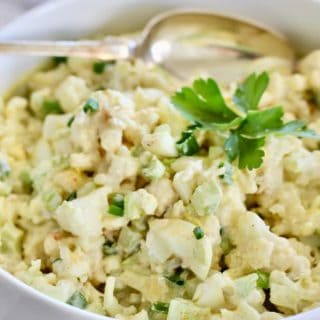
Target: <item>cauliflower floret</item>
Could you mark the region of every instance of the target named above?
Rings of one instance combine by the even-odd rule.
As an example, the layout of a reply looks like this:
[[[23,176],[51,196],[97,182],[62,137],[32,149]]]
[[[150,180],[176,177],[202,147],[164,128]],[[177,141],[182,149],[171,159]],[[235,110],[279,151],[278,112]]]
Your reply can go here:
[[[196,239],[193,233],[193,231],[196,226],[186,221],[178,219],[158,219],[150,222],[150,229],[147,235],[146,243],[151,260],[152,259],[156,262],[162,263],[164,262],[173,255],[180,258],[182,261],[182,266],[190,269],[201,279],[205,279],[210,269],[212,257],[212,246],[209,239],[205,236],[200,239]]]
[[[189,201],[194,190],[197,185],[199,176],[203,167],[201,162],[203,161],[199,160],[190,161],[182,159],[179,159],[172,164],[172,168],[178,172],[174,176],[173,181],[173,185],[180,197],[185,203]]]
[[[320,50],[317,50],[312,52],[303,59],[300,62],[298,66],[299,71],[307,77],[310,86],[315,90],[320,90]]]
[[[260,320],[260,314],[252,307],[245,302],[241,302],[234,311],[231,311],[224,309],[221,310],[222,319],[227,320]]]
[[[157,200],[154,196],[143,189],[138,190],[130,193],[126,195],[125,199],[125,203],[124,216],[131,220],[138,219],[145,215],[153,215],[157,207]]]
[[[176,143],[175,139],[171,136],[170,128],[166,123],[157,127],[153,133],[145,135],[142,140],[142,144],[145,149],[156,155],[160,157],[177,157]]]
[[[267,142],[265,150],[265,154],[264,161],[262,165],[258,170],[257,183],[259,187],[259,192],[264,194],[270,195],[277,191],[278,187],[283,183],[283,162],[285,155],[294,152],[301,147],[301,141],[294,137],[290,136],[286,136],[282,138],[270,137]]]
[[[31,262],[31,266],[27,270],[18,272],[16,276],[27,284],[31,286],[45,294],[63,302],[66,302],[72,294],[76,291],[77,287],[77,283],[72,280],[61,280],[57,281],[56,276],[52,273],[47,274],[43,274],[40,269],[41,265],[41,260],[35,260]]]
[[[140,292],[145,300],[153,303],[159,301],[164,301],[168,299],[169,288],[167,285],[166,279],[163,276],[155,275],[142,274],[128,270],[125,270],[120,276],[120,280],[126,285]]]
[[[133,306],[127,307],[120,305],[117,299],[114,294],[114,291],[116,283],[116,278],[111,276],[108,276],[106,280],[104,295],[104,308],[107,313],[111,316],[113,317],[119,314],[126,316],[135,314],[137,309]]]
[[[190,199],[193,206],[197,214],[201,216],[215,213],[219,206],[222,198],[222,192],[219,185],[211,178],[211,181],[203,183],[196,188]]]
[[[124,146],[119,148],[117,153],[110,156],[111,162],[108,169],[107,174],[102,174],[96,177],[96,183],[104,185],[104,184],[108,185],[113,188],[117,188],[120,184],[122,182],[126,179],[132,179],[136,177],[138,173],[139,167],[138,160],[131,155],[129,150]]]
[[[285,271],[290,270],[293,277],[298,277],[305,276],[310,274],[310,263],[306,258],[297,254],[287,239],[277,236],[271,232],[263,220],[257,214],[250,212],[239,215],[238,219],[235,225],[230,228],[231,233],[231,237],[236,248],[229,253],[226,260],[230,268],[246,270],[249,269],[253,270],[265,268],[271,270],[275,269]]]
[[[121,146],[122,142],[122,131],[120,128],[114,127],[105,127],[99,134],[101,142],[100,142],[102,147],[106,152],[113,153],[117,151]]]
[[[320,292],[320,287],[317,282],[309,281],[294,282],[283,272],[277,271],[273,271],[270,276],[270,290],[271,295],[270,297],[270,301],[281,309],[283,312],[288,313],[294,312],[295,313],[301,312],[308,304],[316,302],[319,296]]]
[[[165,211],[170,206],[177,200],[177,195],[172,186],[172,181],[166,178],[162,178],[157,180],[152,181],[150,185],[147,186],[147,191],[156,198],[158,205],[156,212],[156,216],[161,216]]]
[[[198,305],[202,307],[209,307],[212,311],[217,310],[217,311],[221,308],[226,304],[225,293],[231,289],[233,289],[233,285],[232,280],[228,277],[220,273],[215,273],[209,277],[203,282],[198,285],[195,292],[193,297],[193,301]]]
[[[201,320],[206,320],[210,319],[210,310],[207,308],[202,307],[202,308],[199,307],[195,305],[191,302],[187,300],[181,299],[173,299],[170,303],[168,315],[167,320],[190,320],[194,319]]]
[[[37,90],[32,92],[30,98],[30,106],[33,111],[37,114],[40,115],[41,111],[44,101],[50,97],[52,93],[50,88],[43,88],[39,90]]]
[[[81,282],[85,282],[88,278],[91,273],[90,264],[88,258],[83,251],[79,247],[72,251],[66,246],[62,244],[60,247],[60,259],[57,259],[53,264],[53,270],[59,277],[64,278],[78,278]]]
[[[69,76],[58,86],[55,92],[55,96],[59,101],[63,110],[66,112],[71,112],[77,109],[79,106],[89,95],[89,90],[87,86],[85,81],[81,78],[74,76]]]
[[[64,201],[61,206],[58,207],[55,213],[55,217],[60,226],[65,230],[81,238],[83,247],[90,247],[92,241],[101,235],[102,229],[102,218],[105,214],[107,206],[107,196],[110,190],[107,186],[94,191],[83,197],[70,201]]]

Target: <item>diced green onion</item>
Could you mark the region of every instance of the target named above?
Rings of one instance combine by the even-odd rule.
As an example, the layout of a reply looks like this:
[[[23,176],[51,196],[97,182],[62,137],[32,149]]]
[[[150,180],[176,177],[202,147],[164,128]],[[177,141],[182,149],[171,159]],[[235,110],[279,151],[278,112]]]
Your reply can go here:
[[[87,301],[85,297],[80,291],[76,291],[67,301],[67,305],[68,304],[81,309],[85,309],[87,306]]]
[[[65,199],[67,201],[71,201],[77,198],[77,193],[78,192],[74,191],[70,193],[69,193]]]
[[[266,272],[260,270],[256,270],[256,272],[255,272],[258,276],[257,283],[257,287],[259,288],[266,289],[270,288],[269,279],[270,278],[270,274]]]
[[[106,66],[111,65],[115,63],[115,61],[97,61],[93,64],[92,68],[93,70],[96,74],[102,74],[104,71]]]
[[[220,247],[222,250],[224,255],[228,254],[234,247],[231,241],[231,240],[227,234],[225,228],[221,228],[220,230],[220,234],[221,240]]]
[[[69,127],[70,128],[75,119],[75,118],[74,114],[73,116],[71,116],[67,123],[67,127]]]
[[[185,284],[185,280],[181,277],[181,273],[182,274],[184,270],[181,268],[177,268],[174,274],[170,276],[167,276],[166,279],[173,283],[174,283],[179,286],[183,286]]]
[[[199,240],[203,238],[205,234],[204,233],[204,232],[201,227],[198,226],[194,228],[193,232],[196,239]]]
[[[220,175],[219,178],[222,179],[223,182],[229,185],[231,185],[233,182],[233,169],[232,164],[228,161],[224,162],[221,162],[218,167],[219,168],[223,168],[224,166],[224,174]]]
[[[22,184],[22,186],[27,192],[31,192],[33,189],[33,182],[28,171],[22,171],[19,176],[20,180]]]
[[[118,253],[116,246],[117,245],[113,242],[108,240],[106,241],[105,242],[102,247],[102,251],[105,256],[107,256],[114,255]]]
[[[53,62],[57,65],[58,65],[62,63],[66,63],[68,59],[67,57],[53,57]]]
[[[106,63],[105,61],[98,61],[94,63],[92,68],[93,70],[96,74],[101,74],[103,73],[105,69]]]
[[[167,314],[169,309],[169,303],[157,302],[153,304],[152,303],[151,310],[151,311],[164,314]]]
[[[86,102],[83,108],[83,111],[86,113],[93,113],[97,111],[99,107],[99,105],[98,101],[93,98],[89,98]]]
[[[111,198],[111,199],[108,212],[113,215],[118,216],[123,216],[124,214],[124,196],[121,194],[114,194]]]
[[[63,112],[63,110],[58,100],[54,100],[54,99],[52,100],[45,100],[42,105],[41,114],[41,115],[43,118],[47,116],[49,114],[62,114]]]

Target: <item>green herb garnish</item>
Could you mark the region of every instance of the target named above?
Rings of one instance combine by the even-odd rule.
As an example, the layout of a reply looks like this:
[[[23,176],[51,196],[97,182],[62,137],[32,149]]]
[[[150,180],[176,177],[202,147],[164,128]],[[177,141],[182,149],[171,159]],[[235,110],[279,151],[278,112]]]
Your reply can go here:
[[[67,57],[54,57],[52,58],[54,63],[54,64],[58,65],[64,63],[65,63],[69,60],[68,59]]]
[[[169,303],[157,302],[151,305],[151,311],[164,314],[167,314],[169,310]]]
[[[115,194],[111,196],[110,203],[108,211],[111,214],[115,216],[123,216],[124,214],[124,196],[121,194]]]
[[[116,247],[116,243],[112,242],[113,241],[106,240],[102,247],[102,251],[105,256],[107,256],[114,255],[118,253],[118,251]]]
[[[312,130],[307,129],[305,123],[299,120],[284,123],[282,119],[284,113],[282,107],[275,107],[264,110],[258,110],[257,107],[261,98],[269,83],[269,75],[265,72],[259,75],[252,74],[237,88],[233,96],[234,105],[231,107],[227,105],[216,82],[212,79],[205,80],[201,79],[195,80],[192,87],[184,87],[171,98],[172,102],[177,109],[190,121],[199,123],[204,130],[214,130],[220,132],[222,136],[226,137],[224,148],[230,162],[237,160],[239,168],[244,169],[245,168],[252,169],[260,167],[263,161],[264,153],[263,148],[265,144],[267,136],[271,134],[281,135],[288,134],[303,138],[307,137],[320,139],[320,137]]]
[[[58,100],[53,99],[51,100],[44,100],[41,111],[41,117],[45,118],[47,115],[52,114],[62,114],[63,112],[63,110]]]
[[[76,291],[67,301],[67,305],[68,304],[81,309],[85,309],[87,306],[87,301],[85,297],[80,291]]]
[[[78,192],[74,191],[70,193],[69,193],[65,199],[67,201],[71,201],[77,198],[77,193]]]
[[[200,126],[196,124],[197,125],[192,125],[188,126],[186,130],[181,133],[181,137],[176,143],[176,147],[179,154],[180,155],[186,155],[190,156],[195,154],[199,152],[200,148],[200,147],[194,135],[194,130]]]
[[[266,289],[270,288],[269,280],[270,276],[270,274],[266,272],[260,270],[256,270],[255,274],[256,273],[258,277],[257,282],[257,287],[259,288]]]
[[[176,269],[174,274],[170,275],[171,276],[166,276],[166,279],[175,284],[179,286],[183,286],[185,283],[185,279],[182,278],[181,275],[182,274],[184,270],[180,267]]]
[[[225,228],[221,228],[220,231],[221,242],[220,243],[220,248],[221,248],[224,255],[227,255],[234,247],[231,240],[228,235]]]
[[[89,98],[86,102],[83,107],[83,111],[86,113],[93,113],[97,111],[99,107],[99,105],[98,101],[93,98]]]
[[[104,71],[106,64],[106,62],[104,61],[98,61],[94,63],[92,67],[93,71],[97,74],[102,74]]]
[[[98,61],[94,62],[94,63],[92,67],[92,70],[97,74],[102,74],[104,71],[106,66],[111,65],[115,63],[115,61]]]
[[[33,189],[33,182],[31,178],[30,173],[27,171],[22,171],[19,176],[21,183],[23,188],[26,192],[31,193]]]
[[[67,127],[71,128],[69,127],[71,127],[73,122],[74,122],[75,118],[75,116],[74,115],[70,117],[67,123]]]
[[[205,234],[204,233],[203,229],[199,226],[198,226],[194,228],[193,233],[196,239],[198,240],[203,238]]]
[[[224,173],[219,176],[220,179],[225,183],[229,185],[231,185],[233,182],[233,168],[230,162],[228,161],[224,161],[226,162],[221,162],[218,167],[220,168],[224,168]]]

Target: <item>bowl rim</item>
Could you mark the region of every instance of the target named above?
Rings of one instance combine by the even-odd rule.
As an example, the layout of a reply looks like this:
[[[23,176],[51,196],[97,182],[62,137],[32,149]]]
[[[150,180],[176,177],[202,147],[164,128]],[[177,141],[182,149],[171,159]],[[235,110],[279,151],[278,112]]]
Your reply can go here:
[[[100,315],[90,311],[84,310],[77,308],[43,293],[40,291],[25,283],[21,280],[14,276],[3,268],[0,266],[0,278],[2,277],[6,280],[12,285],[26,294],[31,296],[41,302],[49,304],[62,311],[70,313],[77,315],[82,318],[85,316],[89,320],[112,320],[114,319],[104,315]],[[0,35],[10,31],[10,29],[15,27],[16,23],[28,18],[45,14],[50,11],[57,8],[65,6],[67,4],[76,3],[78,0],[54,0],[56,1],[48,0],[50,1],[41,4],[31,9],[17,17],[2,27],[0,31]]]
[[[95,320],[115,320],[114,318],[107,316],[98,314],[90,311],[77,308],[50,296],[25,283],[0,266],[0,283],[2,282],[1,278],[2,278],[22,292],[39,301],[50,305],[58,310],[66,313],[66,317],[70,314],[77,316],[81,319]],[[52,10],[78,2],[75,0],[48,0],[47,2],[41,3],[15,18],[1,27],[0,32],[0,36],[9,32],[19,23],[25,19],[29,19],[31,17],[37,17],[46,14]],[[318,307],[292,316],[285,319],[292,320],[302,320],[309,319],[308,316],[316,316],[315,311],[320,315],[320,307]],[[267,27],[269,30],[274,31],[271,26],[267,26],[261,23],[261,27]],[[246,22],[258,22],[253,19],[248,18]],[[316,2],[320,5],[320,0],[308,0],[311,2]],[[306,317],[300,319],[300,315]],[[310,318],[310,320],[314,320],[317,318]]]

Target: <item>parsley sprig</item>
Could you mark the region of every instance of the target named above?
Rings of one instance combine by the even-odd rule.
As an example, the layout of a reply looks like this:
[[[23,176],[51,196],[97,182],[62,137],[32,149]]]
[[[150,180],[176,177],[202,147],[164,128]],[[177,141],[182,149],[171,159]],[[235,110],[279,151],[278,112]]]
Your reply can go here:
[[[313,130],[307,129],[305,123],[300,120],[296,120],[286,123],[282,122],[284,113],[282,106],[278,106],[262,110],[257,109],[259,103],[264,92],[268,86],[269,80],[268,73],[264,72],[258,75],[254,73],[249,76],[243,83],[238,86],[232,98],[233,104],[229,105],[225,102],[217,83],[212,79],[205,80],[199,79],[194,81],[192,87],[184,87],[172,97],[172,103],[182,114],[187,119],[198,124],[203,129],[221,132],[226,138],[224,145],[224,149],[230,163],[237,160],[239,169],[247,168],[252,169],[257,168],[261,166],[265,152],[263,148],[265,144],[267,136],[272,134],[279,135],[289,134],[302,138],[320,138]]]

